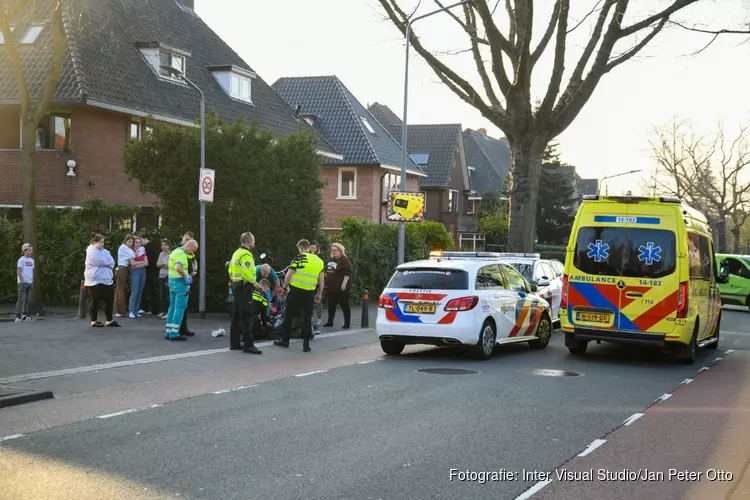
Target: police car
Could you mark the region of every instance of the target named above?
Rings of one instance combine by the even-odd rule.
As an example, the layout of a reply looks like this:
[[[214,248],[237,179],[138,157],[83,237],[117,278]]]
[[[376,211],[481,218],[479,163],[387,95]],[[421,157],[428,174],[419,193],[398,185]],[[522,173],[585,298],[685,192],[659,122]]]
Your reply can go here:
[[[550,304],[537,294],[537,286],[530,283],[510,265],[501,261],[500,254],[485,252],[432,252],[429,260],[414,261],[398,266],[388,285],[379,298],[376,331],[385,354],[399,355],[408,344],[421,344],[441,346],[466,346],[472,349],[476,358],[486,360],[491,357],[495,346],[499,344],[526,342],[534,349],[544,349],[550,341],[552,328]]]
[[[550,303],[553,322],[559,322],[559,315],[562,298],[562,287],[563,265],[559,261],[542,259],[540,253],[499,253],[501,260],[515,267],[529,283],[537,285],[539,295]]]

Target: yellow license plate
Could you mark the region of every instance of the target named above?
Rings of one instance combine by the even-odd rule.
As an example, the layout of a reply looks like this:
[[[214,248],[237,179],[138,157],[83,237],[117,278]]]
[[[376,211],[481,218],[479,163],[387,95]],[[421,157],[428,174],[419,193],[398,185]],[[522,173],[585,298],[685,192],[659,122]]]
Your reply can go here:
[[[406,313],[412,313],[433,314],[436,312],[436,306],[431,304],[407,304],[405,310]]]
[[[610,314],[604,313],[579,312],[576,314],[576,318],[578,321],[596,323],[609,323],[610,319]]]

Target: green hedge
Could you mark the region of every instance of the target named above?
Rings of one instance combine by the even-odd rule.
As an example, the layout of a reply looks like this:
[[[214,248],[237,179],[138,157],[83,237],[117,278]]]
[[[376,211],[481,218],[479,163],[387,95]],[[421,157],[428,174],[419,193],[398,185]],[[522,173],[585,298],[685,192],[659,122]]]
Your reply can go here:
[[[566,245],[536,245],[535,252],[540,254],[543,259],[555,259],[563,263],[565,262]]]

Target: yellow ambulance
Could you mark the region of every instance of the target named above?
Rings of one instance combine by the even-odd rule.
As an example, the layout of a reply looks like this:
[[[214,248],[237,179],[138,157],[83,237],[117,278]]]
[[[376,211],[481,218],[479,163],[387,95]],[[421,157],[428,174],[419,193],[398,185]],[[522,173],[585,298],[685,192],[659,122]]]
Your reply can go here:
[[[673,197],[646,198],[629,196],[585,196],[576,216],[566,254],[560,315],[566,346],[572,354],[584,354],[590,341],[649,345],[670,349],[678,360],[692,364],[695,360],[697,347],[718,348],[721,316],[721,305],[718,284],[728,281],[729,271],[726,267],[717,268],[711,232],[705,216]]]

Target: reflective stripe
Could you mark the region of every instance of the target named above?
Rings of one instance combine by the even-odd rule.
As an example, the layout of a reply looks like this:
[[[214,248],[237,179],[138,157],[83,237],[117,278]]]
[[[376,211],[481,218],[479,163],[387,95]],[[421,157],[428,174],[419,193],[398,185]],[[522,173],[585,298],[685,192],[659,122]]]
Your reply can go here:
[[[169,328],[178,328],[181,326],[177,324],[167,324],[166,327]]]
[[[311,254],[301,254],[296,257],[291,266],[294,272],[290,280],[290,285],[303,290],[310,291],[314,290],[318,285],[320,273],[324,271],[325,265],[319,257]]]
[[[228,270],[230,279],[234,282],[243,282],[254,283],[256,279],[256,268],[254,258],[251,252],[244,247],[240,247],[232,256]]]

